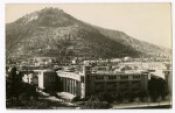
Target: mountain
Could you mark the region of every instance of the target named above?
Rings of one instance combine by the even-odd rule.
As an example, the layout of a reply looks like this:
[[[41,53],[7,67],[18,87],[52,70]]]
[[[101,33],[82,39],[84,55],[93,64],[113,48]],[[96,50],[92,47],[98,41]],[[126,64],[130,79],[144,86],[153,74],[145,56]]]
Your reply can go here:
[[[166,56],[170,55],[170,50],[160,47],[154,45],[146,42],[140,41],[120,31],[112,30],[107,29],[96,26],[89,24],[77,19],[66,13],[63,10],[55,8],[45,8],[43,9],[26,15],[20,18],[14,22],[6,24],[6,53],[7,57],[18,56],[30,57],[37,56],[54,56],[59,57],[57,56],[63,57],[72,56],[70,57],[79,56],[84,56],[96,58],[109,58],[130,56],[131,57],[159,57]]]

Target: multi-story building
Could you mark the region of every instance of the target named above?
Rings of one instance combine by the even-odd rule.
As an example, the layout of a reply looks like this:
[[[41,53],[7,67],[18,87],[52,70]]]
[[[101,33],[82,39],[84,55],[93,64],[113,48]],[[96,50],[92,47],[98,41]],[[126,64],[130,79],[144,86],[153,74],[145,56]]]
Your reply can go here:
[[[147,72],[139,71],[130,71],[120,72],[104,71],[100,71],[92,72],[90,66],[84,66],[83,68],[83,72],[81,73],[71,72],[57,71],[57,73],[60,78],[60,84],[62,84],[62,90],[60,91],[71,93],[81,98],[85,98],[91,95],[97,94],[100,93],[105,93],[109,94],[122,95],[135,94],[141,92],[147,92],[148,80],[148,74]]]

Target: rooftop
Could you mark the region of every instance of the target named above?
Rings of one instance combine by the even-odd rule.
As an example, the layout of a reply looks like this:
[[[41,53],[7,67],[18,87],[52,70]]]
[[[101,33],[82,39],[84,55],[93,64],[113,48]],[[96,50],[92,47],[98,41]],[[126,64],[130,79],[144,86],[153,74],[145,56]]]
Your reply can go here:
[[[120,71],[116,72],[112,71],[100,71],[92,72],[92,74],[103,75],[125,75],[136,74],[140,74],[144,71],[140,70],[130,70],[128,71]]]

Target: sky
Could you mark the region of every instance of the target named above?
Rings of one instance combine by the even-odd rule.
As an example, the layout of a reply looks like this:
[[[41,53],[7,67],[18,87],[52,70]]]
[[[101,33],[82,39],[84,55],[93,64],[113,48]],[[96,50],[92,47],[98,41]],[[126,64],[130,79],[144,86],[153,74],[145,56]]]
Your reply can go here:
[[[167,48],[172,48],[172,40],[171,11],[171,4],[167,3],[122,3],[85,3],[87,4],[78,3],[70,4],[72,3],[66,4],[7,4],[6,7],[6,23],[9,23],[14,21],[23,16],[32,12],[40,10],[46,7],[57,7],[64,10],[64,12],[68,13],[76,18],[89,23],[95,25],[105,28],[122,31],[131,36],[137,39],[151,43],[157,45]]]

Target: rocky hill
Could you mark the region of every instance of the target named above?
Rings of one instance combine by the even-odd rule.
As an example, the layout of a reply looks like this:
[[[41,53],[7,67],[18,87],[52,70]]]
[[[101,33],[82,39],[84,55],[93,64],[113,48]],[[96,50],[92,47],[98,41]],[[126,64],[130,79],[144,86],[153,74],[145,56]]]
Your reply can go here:
[[[63,57],[72,56],[72,57],[77,56],[86,56],[96,58],[104,58],[123,57],[127,56],[134,57],[162,57],[170,55],[170,50],[160,47],[154,45],[146,42],[140,41],[131,37],[123,32],[114,30],[111,30],[95,26],[89,24],[79,20],[66,13],[62,10],[55,8],[44,8],[42,10],[28,14],[20,18],[14,22],[6,24],[6,53],[7,57],[16,56],[26,56],[30,57],[37,56],[55,56],[55,57],[59,56]]]

